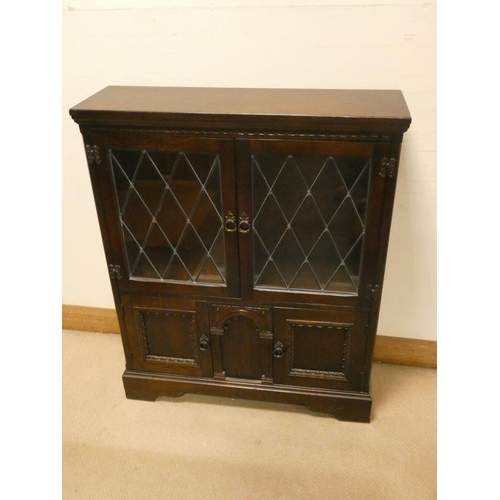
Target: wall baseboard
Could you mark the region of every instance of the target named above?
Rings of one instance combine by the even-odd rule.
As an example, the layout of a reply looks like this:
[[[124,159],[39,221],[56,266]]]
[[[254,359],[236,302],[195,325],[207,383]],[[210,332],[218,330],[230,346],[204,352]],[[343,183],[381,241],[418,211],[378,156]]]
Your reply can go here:
[[[432,368],[437,368],[437,342],[435,341],[377,335],[375,344],[374,355],[374,361],[378,362],[419,367]]]
[[[377,335],[374,353],[374,361],[378,362],[418,367],[437,368],[437,342],[424,340],[384,336]],[[75,330],[119,334],[119,326],[115,310],[111,309],[68,305],[62,305],[62,328],[68,330]]]
[[[120,334],[120,331],[117,316],[114,309],[100,308],[81,306],[66,305],[62,304],[62,329],[75,330],[95,332]]]

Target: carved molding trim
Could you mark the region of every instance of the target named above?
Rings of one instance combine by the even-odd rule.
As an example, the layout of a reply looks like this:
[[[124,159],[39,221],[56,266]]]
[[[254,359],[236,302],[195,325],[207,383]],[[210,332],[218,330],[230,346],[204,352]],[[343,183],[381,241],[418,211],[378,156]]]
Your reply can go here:
[[[293,376],[318,378],[329,378],[346,380],[345,373],[343,372],[335,372],[315,370],[302,369],[296,368],[292,368],[288,376]]]
[[[309,377],[318,378],[330,378],[346,380],[346,376],[349,356],[349,348],[352,325],[331,323],[308,321],[294,321],[288,323],[288,343],[290,351],[289,362],[289,376]],[[342,356],[342,367],[341,371],[330,371],[296,368],[294,367],[295,361],[295,327],[305,327],[319,329],[326,329],[331,330],[344,331],[344,338]]]
[[[257,327],[261,338],[272,338],[271,327],[271,312],[269,308],[257,307],[249,307],[222,305],[211,305],[211,315],[212,319],[211,332],[212,334],[221,335],[223,334],[224,326],[231,318],[238,316],[243,316],[249,318]]]
[[[224,329],[222,328],[211,327],[210,330],[211,335],[217,335],[222,336],[224,333]]]
[[[277,137],[282,138],[280,137],[301,138],[326,138],[330,139],[353,140],[390,140],[390,136],[386,135],[372,134],[368,135],[362,134],[334,134],[312,133],[278,133],[256,132],[242,132],[234,134],[238,136]]]
[[[152,129],[148,127],[142,128],[132,128],[120,128],[121,131],[138,131],[136,130],[147,131],[151,130],[158,132],[174,135],[189,136],[204,136],[215,137],[219,136],[228,137],[247,137],[251,138],[255,137],[264,138],[316,139],[344,140],[351,141],[388,141],[392,140],[392,136],[387,134],[339,134],[317,133],[311,132],[307,133],[293,132],[269,132],[247,131],[243,132],[222,130],[192,130],[170,129]]]
[[[166,363],[187,364],[199,364],[198,342],[195,323],[195,313],[185,312],[187,311],[163,310],[159,311],[151,310],[136,310],[136,318],[138,327],[141,352],[145,361],[149,361]],[[151,314],[167,316],[190,316],[189,325],[189,336],[194,358],[182,358],[163,356],[151,354],[150,351],[144,316],[147,314]]]
[[[146,359],[148,361],[150,361],[166,363],[173,364],[171,363],[184,364],[189,364],[198,365],[198,364],[195,360],[188,358],[176,358],[168,357],[153,355],[148,355]]]

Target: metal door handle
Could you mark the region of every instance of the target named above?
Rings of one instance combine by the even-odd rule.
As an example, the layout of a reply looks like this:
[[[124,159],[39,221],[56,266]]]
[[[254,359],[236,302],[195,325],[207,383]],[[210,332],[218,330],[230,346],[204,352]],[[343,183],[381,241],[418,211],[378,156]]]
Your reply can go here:
[[[210,342],[208,338],[204,334],[199,340],[199,348],[202,350],[208,350],[210,346]]]
[[[282,343],[281,342],[277,342],[274,347],[273,350],[273,356],[277,358],[279,358],[283,357],[284,353],[284,347]]]
[[[241,213],[243,214],[239,217],[238,230],[239,232],[245,234],[250,232],[251,228],[250,220],[249,216],[245,213]]]
[[[225,216],[225,221],[224,226],[227,233],[236,232],[237,228],[236,221],[236,217],[231,213],[233,212],[228,212]]]

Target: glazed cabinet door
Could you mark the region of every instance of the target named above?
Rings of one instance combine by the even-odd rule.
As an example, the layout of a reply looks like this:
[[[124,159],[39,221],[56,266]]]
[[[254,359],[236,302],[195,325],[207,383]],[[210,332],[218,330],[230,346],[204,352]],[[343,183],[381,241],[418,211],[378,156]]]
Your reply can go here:
[[[388,144],[364,142],[266,140],[237,140],[238,194],[242,293],[245,298],[264,300],[273,294],[274,300],[318,300],[318,294],[325,300],[342,305],[361,306],[365,300],[363,289],[371,283],[378,250],[377,244],[383,206],[384,180],[377,172],[377,166],[388,152]]]
[[[164,299],[153,296],[143,296],[139,297],[123,295],[124,314],[132,363],[131,369],[145,371],[160,372],[181,375],[211,377],[213,373],[208,308],[206,303],[175,298]]]
[[[239,271],[236,220],[236,210],[233,143],[229,140],[172,137],[158,132],[121,131],[96,135],[86,134],[86,143],[99,148],[100,164],[89,163],[93,183],[97,188],[104,214],[104,225],[109,241],[108,264],[122,291],[168,292],[226,296],[239,296]]]
[[[282,384],[345,390],[360,390],[363,377],[362,372],[366,341],[367,314],[355,314],[351,312],[314,311],[304,309],[274,308],[275,329],[273,354],[274,358],[274,382]]]

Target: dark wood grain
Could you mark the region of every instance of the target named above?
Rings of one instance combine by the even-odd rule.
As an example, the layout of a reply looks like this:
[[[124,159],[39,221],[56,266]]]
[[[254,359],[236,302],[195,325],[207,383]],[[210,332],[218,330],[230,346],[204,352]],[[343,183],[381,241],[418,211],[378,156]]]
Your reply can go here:
[[[373,356],[373,362],[437,369],[437,341],[378,335],[375,340],[375,346]],[[62,329],[95,332],[100,332],[104,334],[120,334],[120,327],[116,317],[116,310],[107,308],[96,308],[84,306],[68,305],[62,305]]]
[[[340,90],[108,87],[69,110],[82,132],[126,359],[124,381],[127,397],[152,400],[159,396],[191,392],[303,404],[314,410],[330,412],[340,419],[368,422],[371,408],[370,380],[402,137],[412,121],[402,93],[397,90]],[[269,175],[281,176],[284,163],[275,164],[277,156],[306,163],[291,167],[289,181],[253,185],[261,167],[254,169],[257,154],[272,165]],[[274,277],[260,286],[254,267],[274,264],[276,259],[286,277]],[[208,186],[208,168],[198,154],[213,157],[221,165],[217,185]],[[255,191],[276,200],[267,217],[255,215],[265,204],[255,206]],[[182,254],[184,269],[200,269],[187,279],[188,274],[167,275],[168,266]],[[214,273],[203,264],[213,257],[225,276],[219,283],[202,282]],[[214,229],[224,236],[216,258],[204,240]],[[270,248],[256,250],[257,232],[264,234]],[[296,287],[292,282],[302,267],[308,270]],[[328,239],[315,257],[313,249],[323,236]],[[116,164],[115,149],[128,169]],[[154,274],[152,261],[165,271]],[[328,178],[315,185],[324,169]],[[346,274],[333,280],[341,266]],[[275,253],[282,240],[290,243]],[[166,197],[174,201],[163,211]],[[354,248],[355,259],[346,264]]]
[[[167,127],[190,127],[194,129],[238,129],[245,130],[259,128],[263,130],[291,129],[291,125],[300,130],[328,130],[340,127],[347,131],[403,132],[410,126],[411,118],[404,98],[400,90],[336,90],[213,88],[137,87],[109,86],[72,108],[69,113],[79,123],[118,125],[131,124],[135,126],[153,125]]]

